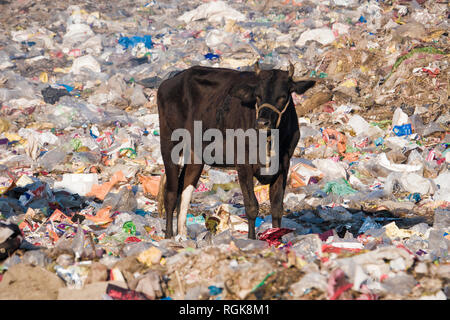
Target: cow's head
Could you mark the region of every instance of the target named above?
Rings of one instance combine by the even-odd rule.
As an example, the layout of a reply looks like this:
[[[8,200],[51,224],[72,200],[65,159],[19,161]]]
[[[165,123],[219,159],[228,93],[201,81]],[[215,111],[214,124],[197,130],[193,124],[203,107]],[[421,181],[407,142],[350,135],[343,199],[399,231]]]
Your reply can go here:
[[[291,79],[294,73],[294,66],[290,63],[289,71],[275,70],[261,70],[258,63],[255,64],[256,83],[235,86],[231,91],[231,95],[240,99],[244,104],[248,105],[255,106],[256,110],[256,125],[257,129],[274,129],[278,128],[282,116],[287,109],[292,99],[291,95],[292,91],[301,94],[315,85],[315,81],[300,81],[296,82]]]

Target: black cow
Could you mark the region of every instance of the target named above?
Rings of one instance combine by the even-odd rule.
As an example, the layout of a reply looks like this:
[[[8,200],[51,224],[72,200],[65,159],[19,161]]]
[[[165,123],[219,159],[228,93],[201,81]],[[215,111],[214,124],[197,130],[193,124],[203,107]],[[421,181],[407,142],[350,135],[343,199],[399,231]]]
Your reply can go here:
[[[255,240],[255,220],[258,214],[258,203],[254,193],[254,176],[263,184],[270,184],[270,199],[273,228],[280,227],[283,213],[283,201],[290,160],[300,136],[296,111],[291,96],[292,91],[301,94],[315,85],[315,81],[303,81],[295,82],[291,79],[295,68],[290,64],[289,71],[273,70],[261,70],[257,63],[254,72],[243,72],[227,69],[195,66],[181,72],[161,83],[157,95],[160,129],[161,151],[166,173],[166,181],[164,197],[164,205],[167,220],[165,236],[170,239],[173,235],[173,214],[178,201],[178,234],[186,235],[186,216],[192,195],[204,167],[204,162],[187,164],[173,163],[171,156],[172,150],[180,141],[172,141],[172,135],[175,130],[181,128],[187,129],[192,135],[194,130],[194,121],[202,121],[202,131],[213,128],[218,129],[226,136],[226,129],[256,129],[260,130],[279,129],[278,169],[275,174],[263,175],[260,170],[263,165],[249,162],[249,148],[246,149],[246,163],[237,164],[234,158],[234,163],[213,163],[208,165],[236,168],[243,195],[245,208],[248,219],[248,237]],[[209,142],[202,142],[203,149]]]

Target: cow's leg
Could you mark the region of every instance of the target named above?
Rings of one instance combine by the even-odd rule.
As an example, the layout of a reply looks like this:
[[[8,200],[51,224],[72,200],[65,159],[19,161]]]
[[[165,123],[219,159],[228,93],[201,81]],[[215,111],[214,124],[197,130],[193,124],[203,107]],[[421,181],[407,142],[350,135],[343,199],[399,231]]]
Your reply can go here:
[[[177,233],[182,236],[187,236],[186,221],[187,212],[189,208],[193,192],[196,186],[201,174],[204,164],[190,164],[186,166],[186,170],[184,175],[182,191],[181,196],[180,207],[178,212],[177,227]]]
[[[244,200],[244,204],[246,213],[248,220],[248,239],[256,239],[255,230],[255,221],[258,214],[259,207],[254,191],[253,175],[252,170],[250,166],[241,166],[237,167],[239,183],[240,184]]]
[[[285,190],[286,185],[287,175],[285,170],[281,170],[280,174],[278,176],[270,185],[270,189],[269,193],[271,206],[272,224],[273,228],[281,228],[281,221],[283,214],[283,202]]]
[[[166,217],[166,227],[165,238],[171,238],[173,235],[173,213],[177,202],[179,186],[178,183],[180,170],[179,166],[165,161],[165,168],[166,176],[164,198],[164,206]]]
[[[164,207],[164,194],[166,186],[166,176],[165,172],[162,176],[161,174],[159,189],[157,197],[158,213],[159,217],[162,218],[163,218],[165,214],[163,213],[165,212]]]

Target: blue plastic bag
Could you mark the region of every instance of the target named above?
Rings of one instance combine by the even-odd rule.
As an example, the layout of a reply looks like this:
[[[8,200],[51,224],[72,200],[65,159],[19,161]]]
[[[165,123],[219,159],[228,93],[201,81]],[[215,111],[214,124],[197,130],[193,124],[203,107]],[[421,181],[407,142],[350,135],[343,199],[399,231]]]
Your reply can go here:
[[[406,125],[398,126],[394,126],[393,131],[397,136],[401,136],[408,135],[412,134],[412,129],[411,124],[404,124]]]
[[[135,46],[139,43],[144,43],[145,47],[149,49],[153,47],[153,43],[150,35],[146,35],[142,37],[137,36],[129,37],[123,37],[119,38],[118,43],[123,46],[127,49],[130,47],[134,47]]]

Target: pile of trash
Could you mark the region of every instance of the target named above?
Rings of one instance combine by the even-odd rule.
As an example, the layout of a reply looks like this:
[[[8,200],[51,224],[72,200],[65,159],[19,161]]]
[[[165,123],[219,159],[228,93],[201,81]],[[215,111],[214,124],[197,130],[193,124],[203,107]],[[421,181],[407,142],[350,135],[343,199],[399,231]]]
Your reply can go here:
[[[26,0],[0,3],[0,69],[0,299],[318,299],[448,299],[450,224],[449,46],[448,36],[450,9],[447,1],[358,1],[354,0],[238,1],[163,0],[157,1],[57,2]],[[263,68],[287,69],[289,62],[295,65],[294,79],[309,77],[319,81],[304,95],[293,94],[300,125],[301,137],[290,166],[281,228],[272,228],[268,185],[254,186],[261,212],[256,222],[258,240],[249,240],[243,200],[235,171],[205,167],[194,194],[187,219],[187,238],[164,239],[165,220],[159,205],[164,171],[160,148],[156,93],[160,83],[179,71],[194,65],[250,70],[257,60]]]

